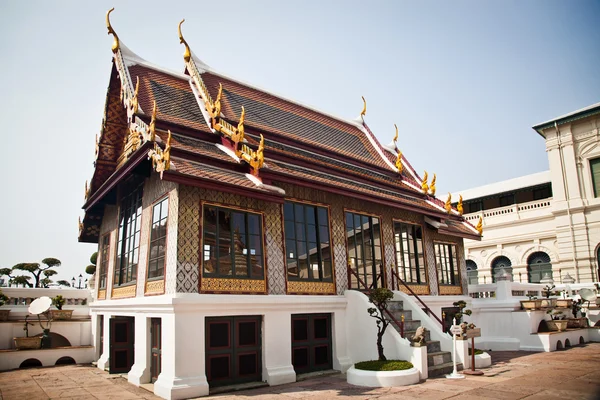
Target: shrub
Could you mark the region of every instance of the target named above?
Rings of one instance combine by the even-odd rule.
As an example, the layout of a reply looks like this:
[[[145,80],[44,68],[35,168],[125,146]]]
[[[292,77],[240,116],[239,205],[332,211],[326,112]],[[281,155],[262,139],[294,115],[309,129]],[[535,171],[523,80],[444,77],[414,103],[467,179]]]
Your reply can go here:
[[[355,369],[373,371],[390,371],[405,370],[413,368],[413,364],[407,361],[403,360],[388,360],[384,361],[378,360],[373,360],[369,361],[365,361],[354,364]]]
[[[57,295],[57,296],[52,298],[52,305],[54,305],[58,310],[62,310],[62,308],[66,301],[66,299],[64,299],[62,295]]]
[[[480,349],[477,349],[476,347],[475,351],[475,355],[480,355],[484,353],[484,351]],[[468,350],[468,355],[471,356],[472,354],[472,350],[470,347]]]

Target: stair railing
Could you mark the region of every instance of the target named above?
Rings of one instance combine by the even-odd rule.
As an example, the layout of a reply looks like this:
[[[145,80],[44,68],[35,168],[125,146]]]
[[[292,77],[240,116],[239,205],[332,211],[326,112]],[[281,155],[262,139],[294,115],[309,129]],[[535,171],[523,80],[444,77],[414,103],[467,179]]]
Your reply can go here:
[[[348,277],[351,274],[355,276],[359,284],[359,287],[363,287],[367,294],[371,293],[371,288],[367,286],[367,285],[360,277],[357,272],[353,270],[349,262],[347,266],[348,272]],[[387,315],[400,329],[400,334],[403,339],[404,337],[404,320],[405,318],[403,313],[401,317],[401,322],[398,322],[391,312],[386,308],[384,310]]]
[[[402,284],[409,292],[412,295],[418,300],[425,310],[425,311],[429,316],[433,316],[440,324],[443,330],[445,330],[445,324],[425,303],[404,281],[400,278],[397,272],[394,268],[391,268],[391,274],[392,288],[396,290],[400,290],[400,284]]]

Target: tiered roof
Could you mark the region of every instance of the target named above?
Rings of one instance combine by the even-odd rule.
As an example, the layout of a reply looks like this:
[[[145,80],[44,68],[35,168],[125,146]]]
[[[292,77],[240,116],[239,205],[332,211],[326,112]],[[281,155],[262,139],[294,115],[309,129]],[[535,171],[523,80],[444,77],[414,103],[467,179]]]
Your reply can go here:
[[[388,206],[411,210],[428,216],[429,220],[443,222],[438,228],[448,234],[478,239],[481,234],[453,209],[444,209],[444,203],[422,189],[421,180],[404,156],[400,156],[402,166],[400,173],[397,166],[398,156],[395,146],[387,148],[379,143],[362,118],[355,120],[343,120],[215,72],[195,57],[180,33],[181,42],[186,46],[184,75],[164,70],[145,61],[121,44],[110,24],[107,13],[107,26],[115,38],[113,68],[107,95],[105,117],[97,151],[96,168],[90,186],[86,191],[85,217],[80,226],[80,241],[97,242],[104,205],[116,201],[115,187],[117,183],[133,171],[149,174],[148,157],[152,158],[154,169],[165,180],[237,193],[270,201],[284,202],[286,191],[275,186],[277,182],[284,182],[362,199]]]

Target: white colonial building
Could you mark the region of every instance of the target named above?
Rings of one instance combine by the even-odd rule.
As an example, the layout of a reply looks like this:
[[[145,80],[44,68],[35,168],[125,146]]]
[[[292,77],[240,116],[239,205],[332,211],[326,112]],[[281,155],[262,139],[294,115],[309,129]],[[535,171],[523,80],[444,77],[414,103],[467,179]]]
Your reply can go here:
[[[598,282],[600,229],[600,103],[587,107],[534,126],[534,130],[545,139],[550,170],[455,193],[452,197],[456,199],[462,195],[466,220],[474,222],[483,217],[484,234],[481,241],[465,240],[466,260],[470,283],[493,283],[495,271],[502,268],[511,273],[514,281],[537,283],[547,274],[559,283],[568,274],[578,282]]]

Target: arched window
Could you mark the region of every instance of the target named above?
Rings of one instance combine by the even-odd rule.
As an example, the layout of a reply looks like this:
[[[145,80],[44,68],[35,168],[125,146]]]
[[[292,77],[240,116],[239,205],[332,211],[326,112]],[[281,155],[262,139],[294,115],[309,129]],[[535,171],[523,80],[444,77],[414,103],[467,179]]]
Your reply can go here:
[[[540,283],[541,279],[547,274],[552,279],[552,267],[549,255],[544,252],[534,252],[529,256],[527,261],[528,281],[530,283]]]
[[[512,264],[510,260],[505,256],[500,256],[495,258],[492,262],[492,282],[496,282],[496,275],[500,269],[505,269],[506,273],[510,275],[512,282]]]
[[[474,261],[470,260],[466,260],[466,268],[467,272],[468,284],[478,284],[478,276],[477,265]]]

